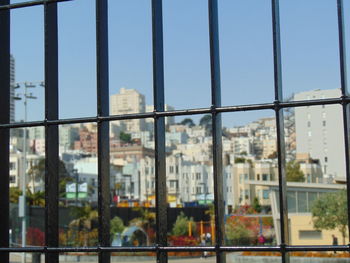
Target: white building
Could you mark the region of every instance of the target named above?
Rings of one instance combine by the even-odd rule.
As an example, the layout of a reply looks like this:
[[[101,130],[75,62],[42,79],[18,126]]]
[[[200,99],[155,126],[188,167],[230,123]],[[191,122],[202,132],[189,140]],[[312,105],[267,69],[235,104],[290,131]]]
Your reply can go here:
[[[120,115],[136,113],[145,113],[145,96],[141,94],[136,90],[132,89],[127,89],[122,87],[119,93],[110,96],[110,111],[111,115]],[[121,123],[125,125],[125,132],[137,132],[145,130],[145,119],[133,119],[131,120],[116,121],[116,124],[122,127]]]
[[[313,159],[318,159],[321,165],[324,176],[345,177],[345,154],[343,130],[342,109],[340,105],[323,105],[317,106],[299,107],[295,108],[296,154],[308,154]],[[340,89],[335,89],[331,90],[314,90],[295,94],[294,100],[313,100],[325,98],[331,98],[340,97],[341,93]]]

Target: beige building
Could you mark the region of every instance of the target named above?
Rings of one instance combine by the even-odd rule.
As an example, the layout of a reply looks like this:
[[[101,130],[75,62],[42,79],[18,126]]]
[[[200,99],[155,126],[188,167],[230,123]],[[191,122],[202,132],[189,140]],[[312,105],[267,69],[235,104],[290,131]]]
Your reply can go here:
[[[120,115],[136,113],[145,113],[145,96],[141,94],[136,90],[132,89],[128,89],[124,88],[121,88],[119,93],[110,96],[110,115]],[[145,130],[145,119],[133,119],[131,120],[116,121],[116,124],[121,127],[125,127],[125,132],[137,132]]]
[[[240,205],[251,204],[256,196],[259,200],[260,204],[264,206],[271,206],[271,201],[269,196],[270,192],[269,184],[277,184],[278,180],[278,169],[277,160],[247,160],[243,163],[232,163],[225,168],[227,183],[227,189],[228,193],[227,198],[228,205],[235,207]],[[300,164],[300,170],[304,173],[305,179],[305,183],[322,183],[322,170],[320,164],[311,160],[298,160]],[[233,191],[230,191],[231,187]]]
[[[345,189],[345,185],[337,184],[304,183],[303,183],[289,182],[287,185],[287,202],[289,225],[289,245],[332,245],[332,235],[335,235],[338,239],[338,243],[342,245],[342,235],[338,229],[330,230],[317,230],[314,226],[311,211],[312,205],[314,201],[321,197],[324,193],[340,191],[341,189]],[[268,183],[264,183],[265,187],[269,185],[271,192],[270,196],[272,212],[275,226],[279,226],[280,222],[280,218],[278,200],[278,186],[277,182],[272,182]],[[275,227],[276,232],[276,240],[279,245],[281,241],[281,235],[279,227]],[[252,182],[252,184],[258,185],[262,183]],[[348,241],[348,236],[345,241],[346,245]]]

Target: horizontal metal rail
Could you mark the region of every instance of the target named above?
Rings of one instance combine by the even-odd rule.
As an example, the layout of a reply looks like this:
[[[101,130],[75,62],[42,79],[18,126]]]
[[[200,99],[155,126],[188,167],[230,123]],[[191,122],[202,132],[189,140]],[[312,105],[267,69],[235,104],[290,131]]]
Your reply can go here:
[[[335,98],[315,100],[292,101],[288,102],[280,102],[256,104],[244,105],[230,106],[203,108],[189,109],[169,111],[126,114],[120,115],[113,115],[102,117],[90,117],[72,118],[53,120],[47,120],[13,123],[0,125],[0,129],[31,127],[50,125],[58,125],[71,124],[95,122],[110,121],[153,118],[175,116],[197,115],[202,114],[209,114],[213,112],[220,113],[239,112],[259,110],[274,110],[278,109],[302,107],[309,106],[332,105],[337,105],[350,104],[350,97],[343,97],[339,98]]]
[[[5,5],[0,6],[0,11],[3,10],[8,10],[21,8],[35,6],[42,5],[50,3],[57,3],[62,2],[75,1],[73,0],[36,0],[34,1],[30,1],[18,3],[11,4]]]
[[[283,251],[287,252],[302,251],[346,251],[350,252],[350,243],[349,245],[329,246],[259,246],[197,246],[179,246],[175,247],[169,246],[155,246],[133,247],[101,247],[103,246],[95,247],[14,247],[0,248],[0,253],[7,252],[13,253],[18,252],[48,253],[53,252],[51,253],[82,252],[151,252],[163,251],[170,252],[186,252],[184,251],[195,252],[197,251],[226,252],[261,251],[261,252],[266,251],[282,252]]]

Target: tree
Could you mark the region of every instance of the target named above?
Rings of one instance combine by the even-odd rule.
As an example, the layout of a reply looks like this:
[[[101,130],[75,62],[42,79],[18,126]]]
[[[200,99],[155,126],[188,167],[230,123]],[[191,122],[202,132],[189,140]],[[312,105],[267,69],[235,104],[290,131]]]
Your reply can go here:
[[[65,188],[67,183],[73,181],[73,179],[68,172],[64,163],[62,160],[59,160],[59,193],[60,197],[61,197],[65,195]],[[28,172],[28,174],[32,177],[32,181],[34,184],[34,180],[44,182],[45,178],[45,159],[43,158],[38,161],[38,163],[33,166],[31,166]],[[35,189],[33,184],[33,194],[35,194]]]
[[[94,243],[98,240],[92,240],[89,236],[89,235],[95,233],[93,232],[97,232],[98,220],[98,212],[95,208],[94,210],[90,205],[86,205],[85,207],[76,207],[73,211],[73,215],[74,215],[76,219],[72,220],[69,224],[69,228],[75,233],[74,235],[76,238],[75,242],[76,242],[80,243],[78,245],[86,246],[91,245],[95,245]],[[81,236],[81,240],[79,240],[79,236]]]
[[[305,177],[303,172],[300,169],[300,165],[298,162],[294,161],[289,161],[286,166],[286,173],[287,181],[292,182],[303,182],[305,181]]]
[[[313,203],[311,210],[313,219],[314,227],[319,230],[322,229],[329,230],[338,229],[342,235],[343,241],[344,246],[345,244],[345,239],[347,232],[348,215],[347,214],[347,201],[346,190],[342,190],[336,192],[323,194],[320,198]]]
[[[26,194],[26,203],[31,206],[39,206],[44,207],[45,205],[45,194],[43,191],[31,192],[30,189],[27,189]]]
[[[258,198],[256,196],[253,200],[252,208],[258,213],[260,213],[262,209],[261,210],[261,206]]]
[[[45,195],[43,191],[39,191],[32,193],[29,188],[27,188],[26,195],[26,204],[30,206],[45,206]],[[12,203],[16,204],[19,202],[19,198],[22,194],[22,191],[17,187],[10,187],[10,203]]]
[[[199,125],[204,127],[211,126],[212,124],[212,116],[209,114],[204,115],[201,119],[200,118]]]
[[[185,216],[183,212],[181,212],[177,217],[176,222],[175,222],[172,230],[172,234],[176,236],[184,236],[189,234],[189,224],[191,224],[192,232],[195,232],[196,230],[196,226],[193,220],[193,218],[189,218]]]
[[[268,156],[267,158],[270,159],[276,159],[278,156],[276,151],[275,151],[269,155]]]
[[[250,245],[252,237],[251,231],[250,231],[242,224],[237,224],[233,225],[229,224],[225,224],[225,229],[226,237],[228,245]]]
[[[185,125],[191,127],[195,126],[195,125],[194,121],[190,118],[186,118],[180,122],[180,124]]]
[[[211,135],[212,129],[212,116],[209,114],[204,115],[200,120],[199,123],[200,126],[204,127],[207,134],[207,135]]]
[[[10,203],[18,203],[19,197],[20,196],[22,195],[22,191],[17,187],[10,187]]]
[[[125,228],[124,224],[121,218],[117,216],[116,216],[111,220],[110,225],[110,232],[112,235],[113,236],[117,233],[121,233]]]
[[[246,161],[247,160],[243,157],[235,157],[234,162],[235,164],[240,163],[245,163]]]
[[[125,143],[131,143],[132,141],[131,134],[126,133],[124,132],[120,132],[119,138],[121,138],[119,139]]]

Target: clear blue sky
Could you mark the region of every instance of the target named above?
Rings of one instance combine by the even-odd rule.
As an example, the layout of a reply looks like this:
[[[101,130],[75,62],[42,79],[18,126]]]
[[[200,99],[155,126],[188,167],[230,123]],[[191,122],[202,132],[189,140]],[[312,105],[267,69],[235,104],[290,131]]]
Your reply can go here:
[[[223,105],[230,105],[267,102],[273,102],[273,72],[272,49],[271,10],[270,0],[219,0],[220,48],[221,57],[222,101]],[[281,0],[281,21],[284,95],[287,97],[296,92],[317,89],[332,89],[340,87],[338,51],[336,0]],[[207,0],[164,0],[164,22],[165,90],[166,103],[180,109],[210,106],[210,77]],[[59,52],[60,118],[66,118],[96,115],[95,23],[95,15],[94,0],[77,0],[59,4]],[[152,103],[151,5],[149,0],[109,0],[110,93],[114,94],[123,86],[138,90],[146,96],[147,105]],[[44,79],[43,7],[32,7],[12,11],[12,24],[11,51],[16,61],[16,81],[39,81]],[[227,114],[223,116],[225,126],[233,126],[246,123],[262,116],[272,116],[273,112],[258,112]],[[29,102],[29,120],[41,120],[44,115],[43,89],[37,88],[34,92],[40,99]],[[23,118],[23,103],[17,103],[17,119]],[[345,13],[350,14],[350,2],[345,0]],[[347,33],[350,32],[350,16],[346,16]],[[350,44],[349,33],[346,38]]]

